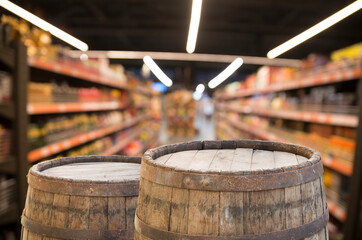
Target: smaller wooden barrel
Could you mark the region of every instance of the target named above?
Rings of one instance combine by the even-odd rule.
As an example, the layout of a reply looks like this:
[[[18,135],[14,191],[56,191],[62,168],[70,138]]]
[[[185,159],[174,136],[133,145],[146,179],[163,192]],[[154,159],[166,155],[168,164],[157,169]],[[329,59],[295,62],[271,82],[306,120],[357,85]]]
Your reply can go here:
[[[28,175],[28,192],[21,222],[23,226],[21,239],[25,240],[60,239],[133,239],[134,227],[134,217],[139,187],[140,158],[135,157],[117,156],[82,156],[71,158],[61,158],[39,163],[31,168]]]
[[[206,239],[224,240],[228,239],[235,240],[257,239],[262,240],[276,239],[280,240],[301,239],[328,239],[327,223],[328,219],[328,211],[325,198],[323,179],[323,169],[320,154],[310,148],[284,143],[257,141],[200,141],[164,146],[147,151],[143,157],[141,167],[140,189],[135,220],[135,240],[159,240],[163,239],[184,240],[199,240]]]

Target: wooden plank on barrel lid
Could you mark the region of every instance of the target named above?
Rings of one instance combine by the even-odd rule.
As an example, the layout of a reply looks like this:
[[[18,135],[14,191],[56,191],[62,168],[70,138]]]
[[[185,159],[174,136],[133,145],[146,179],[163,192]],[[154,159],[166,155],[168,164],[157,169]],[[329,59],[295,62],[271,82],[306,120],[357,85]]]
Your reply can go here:
[[[253,149],[245,148],[236,148],[235,151],[233,160],[232,164],[230,168],[231,171],[249,171],[251,167],[251,162],[253,153]]]
[[[228,171],[229,173],[232,164],[235,152],[235,149],[221,149],[223,150],[219,150],[214,158],[211,163],[210,168],[209,166],[209,171],[216,171],[221,172]]]
[[[51,225],[54,227],[61,228],[68,228],[69,208],[70,196],[68,195],[56,194],[54,195],[53,208],[53,212],[52,221]]]
[[[181,169],[184,169],[188,167],[194,159],[195,155],[197,154],[198,150],[192,150],[188,151],[183,151],[175,153],[171,156],[165,164],[166,166],[173,167]]]
[[[126,197],[126,228],[129,229],[134,229],[134,223],[135,213],[137,205],[137,197]]]
[[[208,171],[210,165],[216,155],[216,153],[219,151],[217,150],[201,150],[203,151],[198,151],[195,156],[191,163],[187,169],[204,172]]]
[[[256,170],[271,169],[275,168],[275,166],[274,155],[272,151],[256,150],[254,150],[252,157],[251,166],[250,170]]]
[[[309,159],[303,156],[297,155],[296,155],[298,162],[298,164],[301,164],[308,161]]]
[[[189,203],[189,190],[186,189],[174,188],[172,190],[171,206],[170,221],[170,229],[168,229],[172,232],[183,233],[187,233],[188,231],[188,225]]]
[[[243,192],[220,192],[220,223],[219,232],[221,236],[244,235],[243,222]]]
[[[165,164],[171,157],[173,154],[172,152],[171,154],[167,154],[162,156],[155,159],[154,162],[161,165]]]
[[[168,230],[169,222],[170,207],[171,201],[172,188],[167,186],[160,185],[155,183],[151,183],[152,185],[152,194],[150,194],[150,202],[147,213],[147,217],[148,223],[150,226],[155,227],[161,230]]]
[[[194,190],[190,190],[189,207],[189,213],[188,220],[188,234],[213,235],[218,235],[219,208],[219,192],[204,191]]]
[[[89,219],[90,199],[90,197],[80,196],[70,196],[69,213],[69,228],[72,229],[88,229]]]
[[[126,218],[125,207],[126,209],[125,201],[125,197],[119,196],[121,197],[108,197],[108,229],[111,230],[115,230],[124,228],[125,225],[126,227]]]
[[[94,230],[102,230],[107,229],[108,225],[107,222],[108,204],[107,197],[90,197],[89,219],[88,228]]]
[[[297,159],[295,154],[286,152],[274,151],[273,154],[274,154],[275,166],[277,168],[285,167],[295,165],[299,164],[298,163]]]
[[[286,229],[294,228],[302,225],[303,220],[302,217],[302,211],[301,192],[300,185],[296,186],[290,187],[285,188],[285,200],[286,222]],[[290,155],[289,161],[291,165],[297,165],[298,161],[297,156],[293,154],[293,155],[294,156]],[[278,162],[280,161],[275,160]],[[276,153],[275,151],[274,154]]]

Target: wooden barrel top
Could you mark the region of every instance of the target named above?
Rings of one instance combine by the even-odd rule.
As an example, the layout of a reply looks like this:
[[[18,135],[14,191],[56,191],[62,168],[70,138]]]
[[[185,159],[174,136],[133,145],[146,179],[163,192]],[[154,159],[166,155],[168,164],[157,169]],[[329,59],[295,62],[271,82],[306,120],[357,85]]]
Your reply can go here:
[[[266,190],[289,187],[312,181],[323,175],[323,167],[320,155],[318,152],[310,148],[292,144],[276,142],[245,140],[233,140],[231,141],[198,141],[167,145],[148,150],[143,156],[140,176],[146,180],[167,186],[188,189],[194,189],[212,191],[251,191]]]
[[[30,170],[28,176],[28,182],[32,187],[40,190],[59,194],[63,194],[83,196],[137,196],[140,177],[139,175],[141,158],[137,157],[119,156],[81,156],[77,157],[60,158],[39,163],[33,166]]]
[[[269,170],[284,167],[297,165],[307,161],[309,158],[291,153],[278,151],[254,150],[250,148],[237,148],[235,149],[226,149],[204,150],[192,150],[173,153],[164,155],[155,159],[153,163],[163,166],[186,171],[215,172],[231,172],[248,171]]]
[[[46,169],[41,173],[45,176],[56,177],[72,180],[81,180],[104,181],[126,181],[139,180],[140,164],[119,162],[87,162],[83,163],[73,163],[66,165],[58,166],[51,168]]]

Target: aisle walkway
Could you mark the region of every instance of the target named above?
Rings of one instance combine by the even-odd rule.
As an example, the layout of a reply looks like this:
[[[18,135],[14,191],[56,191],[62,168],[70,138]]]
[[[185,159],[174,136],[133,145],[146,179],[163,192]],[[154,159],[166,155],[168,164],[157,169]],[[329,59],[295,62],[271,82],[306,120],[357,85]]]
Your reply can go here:
[[[176,143],[189,141],[204,140],[214,140],[216,139],[214,122],[211,118],[206,118],[203,116],[198,116],[195,120],[195,127],[199,130],[197,135],[193,137],[185,137],[169,136],[167,129],[167,122],[162,120],[161,125],[159,143],[159,145],[162,145]]]

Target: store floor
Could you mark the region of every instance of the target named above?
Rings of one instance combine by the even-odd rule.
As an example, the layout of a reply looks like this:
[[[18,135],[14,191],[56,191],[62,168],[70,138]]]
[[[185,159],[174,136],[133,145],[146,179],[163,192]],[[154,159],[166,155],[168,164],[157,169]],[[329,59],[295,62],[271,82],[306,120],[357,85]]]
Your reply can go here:
[[[189,141],[204,140],[214,140],[216,139],[214,122],[212,118],[205,117],[204,115],[197,115],[195,119],[195,128],[198,129],[198,133],[195,136],[191,137],[181,137],[169,135],[168,131],[167,130],[167,121],[165,120],[161,122],[160,136],[159,141],[159,145],[171,144],[176,143]]]

